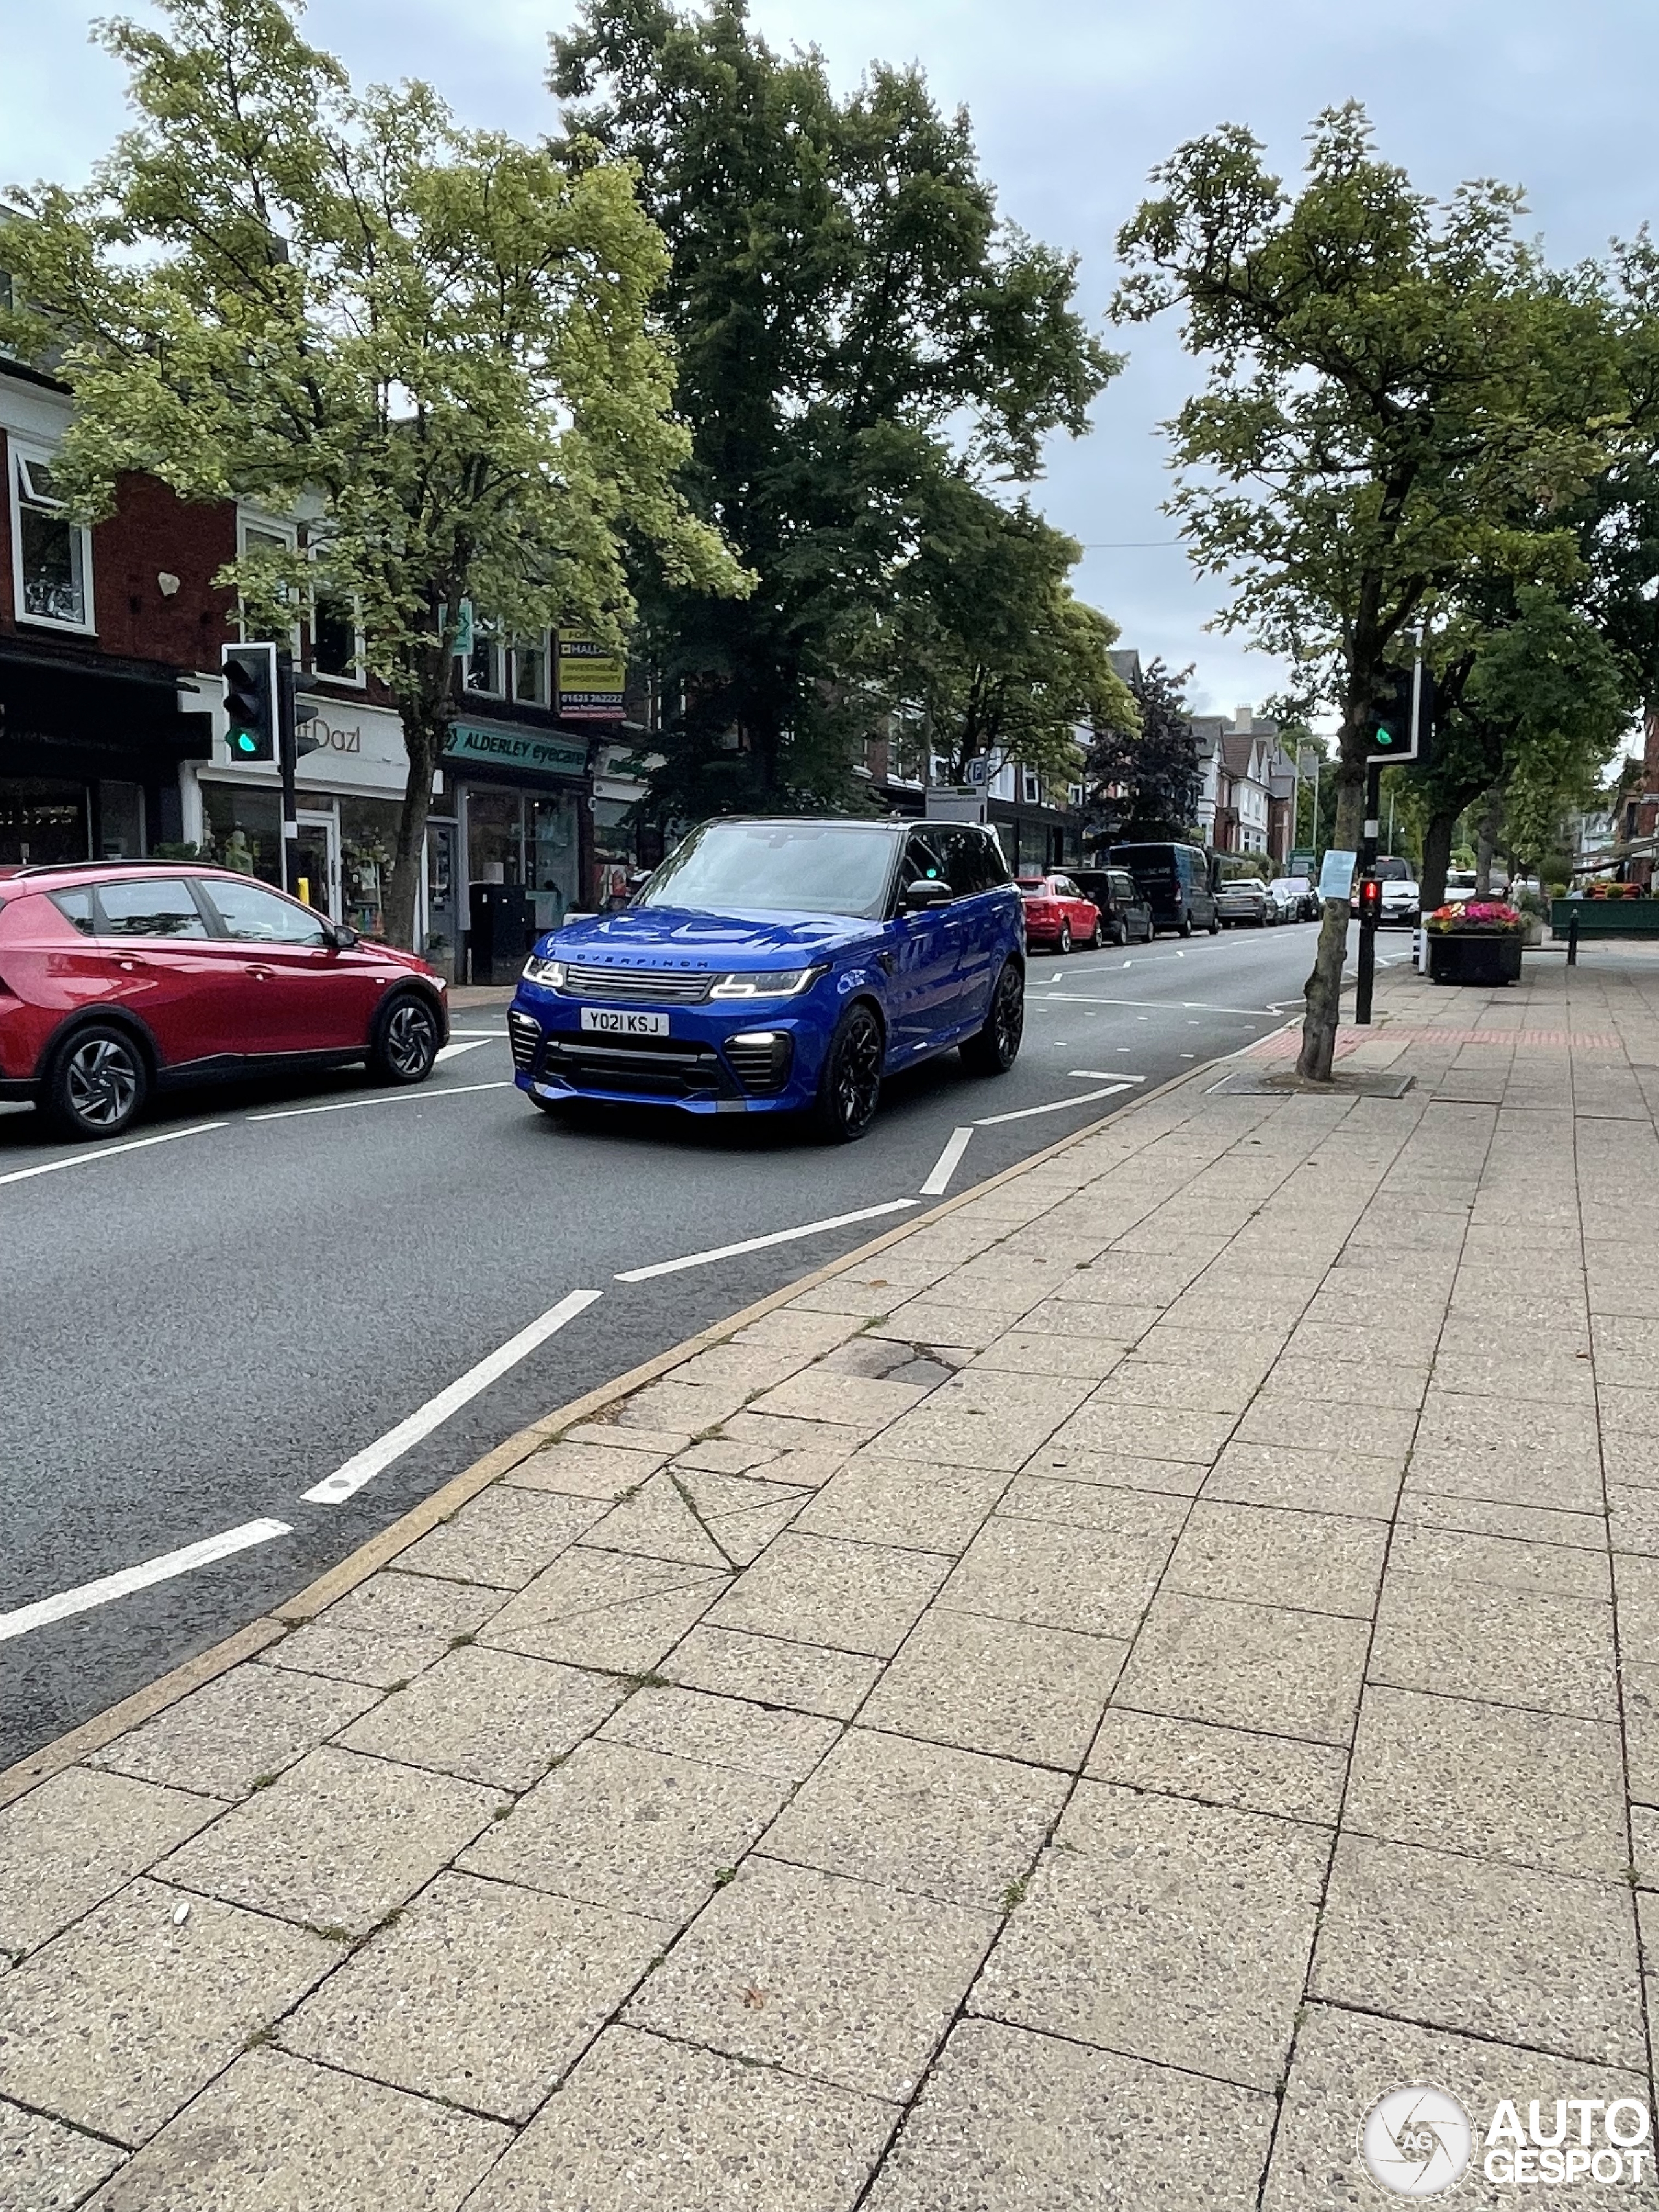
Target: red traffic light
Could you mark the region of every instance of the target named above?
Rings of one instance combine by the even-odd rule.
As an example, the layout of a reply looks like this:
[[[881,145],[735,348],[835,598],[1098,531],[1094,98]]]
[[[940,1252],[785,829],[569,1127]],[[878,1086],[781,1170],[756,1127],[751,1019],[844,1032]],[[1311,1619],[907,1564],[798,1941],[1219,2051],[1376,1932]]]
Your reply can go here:
[[[1359,920],[1375,926],[1381,921],[1382,885],[1379,878],[1362,877],[1358,887]]]

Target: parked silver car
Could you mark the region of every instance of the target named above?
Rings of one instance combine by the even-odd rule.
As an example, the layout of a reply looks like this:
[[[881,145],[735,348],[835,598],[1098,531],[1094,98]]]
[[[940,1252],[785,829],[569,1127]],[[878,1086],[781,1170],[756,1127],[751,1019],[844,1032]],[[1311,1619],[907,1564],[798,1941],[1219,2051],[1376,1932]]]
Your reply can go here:
[[[1281,877],[1270,880],[1267,888],[1278,909],[1278,918],[1283,921],[1296,921],[1317,917],[1318,902],[1309,879],[1304,877]]]
[[[1259,927],[1272,925],[1279,919],[1279,910],[1266,882],[1257,875],[1241,875],[1219,881],[1215,894],[1218,915],[1224,927],[1247,925]]]

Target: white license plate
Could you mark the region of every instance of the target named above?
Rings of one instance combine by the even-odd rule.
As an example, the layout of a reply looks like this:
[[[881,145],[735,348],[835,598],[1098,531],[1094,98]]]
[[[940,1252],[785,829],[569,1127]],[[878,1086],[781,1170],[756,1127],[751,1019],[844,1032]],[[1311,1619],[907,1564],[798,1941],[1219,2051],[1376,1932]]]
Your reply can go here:
[[[580,1028],[584,1031],[626,1036],[665,1036],[670,1034],[670,1023],[667,1014],[619,1008],[612,1009],[584,1006],[580,1012]]]

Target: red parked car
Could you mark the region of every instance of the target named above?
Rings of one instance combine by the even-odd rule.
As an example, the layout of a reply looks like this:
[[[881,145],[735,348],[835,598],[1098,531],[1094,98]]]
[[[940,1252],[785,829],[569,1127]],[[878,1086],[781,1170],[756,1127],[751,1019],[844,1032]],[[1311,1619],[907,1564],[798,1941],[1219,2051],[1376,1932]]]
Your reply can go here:
[[[125,861],[29,867],[0,873],[0,1098],[36,1100],[68,1136],[109,1139],[127,1127],[154,1089],[253,1073],[363,1061],[379,1081],[404,1085],[425,1079],[449,1033],[445,983],[416,956],[364,940],[305,905],[243,875],[201,865]]]
[[[1101,911],[1070,877],[1057,873],[1037,877],[1023,877],[1016,879],[1024,901],[1028,949],[1048,945],[1062,954],[1071,951],[1074,943],[1091,949],[1101,943]]]

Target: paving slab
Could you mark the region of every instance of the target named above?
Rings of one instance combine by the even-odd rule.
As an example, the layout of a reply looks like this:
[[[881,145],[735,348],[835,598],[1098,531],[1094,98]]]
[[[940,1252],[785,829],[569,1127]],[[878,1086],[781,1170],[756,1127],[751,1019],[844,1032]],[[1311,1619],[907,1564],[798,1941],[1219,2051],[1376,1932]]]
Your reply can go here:
[[[578,1547],[565,1554],[496,1613],[483,1639],[494,1646],[582,1667],[632,1674],[649,1671],[709,1607],[727,1583],[725,1571]]]
[[[1334,1746],[1116,1707],[1104,1713],[1086,1767],[1091,1777],[1146,1791],[1192,1797],[1215,1805],[1334,1826],[1340,1811],[1348,1761],[1344,1751]]]
[[[1303,1824],[1083,1781],[973,1995],[972,2011],[1253,2088],[1271,2090],[1280,2076],[1304,1988],[1329,1852],[1328,1833]]]
[[[459,1508],[451,1518],[398,1556],[401,1571],[515,1590],[526,1585],[601,1516],[603,1505],[591,1498],[497,1484]]]
[[[1158,2208],[1158,2212],[1253,2212],[1273,2125],[1273,2100],[1264,2094],[988,2021],[965,2018],[953,2028],[870,2194],[868,2212],[1011,2212],[1011,2208]]]
[[[888,2103],[631,2028],[613,2027],[604,2033],[561,2089],[469,2201],[465,2212],[850,2212],[890,2131],[896,2110]]]
[[[423,1576],[387,1571],[378,1574],[263,1653],[257,1663],[331,1676],[382,1688],[411,1679],[442,1657],[459,1638],[476,1634],[504,1602],[502,1591]]]
[[[1382,1578],[1388,1531],[1380,1524],[1362,1519],[1231,1504],[1206,1498],[1194,1504],[1169,1563],[1164,1587],[1194,1595],[1285,1605],[1370,1620]]]
[[[523,1791],[611,1714],[626,1693],[626,1685],[614,1677],[527,1657],[514,1652],[471,1645],[453,1651],[402,1692],[391,1694],[338,1739],[345,1747],[510,1791]]]
[[[508,1818],[495,1823],[459,1862],[465,1871],[677,1923],[689,1917],[760,1835],[788,1793],[787,1780],[617,1743],[588,1741],[522,1799]]]
[[[752,1634],[703,1625],[695,1628],[661,1663],[666,1677],[676,1683],[713,1692],[844,1720],[851,1718],[881,1672],[880,1659],[768,1635]]]
[[[881,1677],[860,1715],[865,1725],[896,1734],[1074,1770],[1084,1759],[1128,1648],[1126,1641],[951,1611],[939,1605],[923,1616]]]
[[[54,1776],[0,1813],[0,1954],[31,1952],[209,1823],[223,1808],[221,1801],[118,1775],[76,1767]]]
[[[1339,1454],[1285,1443],[1272,1445],[1236,1441],[1225,1447],[1199,1490],[1205,1499],[1291,1510],[1333,1513],[1385,1522],[1393,1516],[1401,1491],[1404,1455],[1382,1455],[1347,1449]]]
[[[708,1616],[710,1626],[769,1634],[884,1657],[891,1656],[956,1564],[952,1556],[791,1532],[779,1537],[729,1589]]]
[[[673,1936],[672,1923],[448,1872],[433,1881],[392,1925],[374,1936],[280,2028],[282,2047],[335,2067],[504,2120],[527,2120]]]
[[[502,1478],[507,1486],[541,1489],[611,1502],[622,1492],[635,1487],[665,1462],[668,1454],[631,1448],[621,1442],[585,1443],[562,1441],[520,1462]]]
[[[1384,1580],[1370,1666],[1370,1679],[1396,1686],[1543,1709],[1608,1722],[1617,1718],[1613,1611],[1604,1603],[1472,1581],[1455,1582],[1393,1569]]]
[[[338,1945],[276,1920],[142,1879],[108,1900],[0,1980],[0,2094],[133,2147],[146,2140],[236,2057],[249,2036],[264,2030],[340,1962]]]
[[[1622,1885],[1577,1880],[1436,1850],[1345,1835],[1338,1846],[1310,1986],[1313,1995],[1337,2002],[1607,2064],[1640,2068],[1647,2063],[1631,1890]]]
[[[511,2132],[504,2126],[267,2048],[249,2052],[236,2062],[88,2201],[88,2212],[454,2212],[506,2146]]]
[[[1011,1760],[858,1728],[848,1730],[769,1828],[760,1845],[766,1856],[946,1900],[996,1911],[1025,1876],[1066,1796],[1065,1778]]]
[[[997,1915],[810,1869],[781,1864],[756,1855],[740,1866],[632,2001],[625,2017],[635,2025],[873,2097],[908,2098],[972,1982],[999,1923]]]
[[[1133,1636],[1170,1553],[1170,1537],[996,1516],[979,1532],[944,1586],[939,1602],[948,1608],[1115,1638]]]
[[[878,1451],[857,1455],[830,1479],[792,1523],[799,1532],[939,1553],[963,1551],[997,1503],[1010,1480],[1002,1471],[947,1465],[919,1468],[915,1460],[887,1458]]]
[[[648,1685],[641,1688],[614,1712],[599,1731],[599,1741],[622,1743],[798,1782],[811,1772],[841,1735],[836,1720],[687,1687]]]
[[[891,1456],[925,1460],[931,1465],[958,1465],[1015,1472],[1089,1395],[1087,1381],[1045,1375],[1021,1377],[968,1367],[882,1431],[882,1451]]]
[[[1155,1600],[1114,1693],[1114,1705],[1343,1746],[1351,1741],[1370,1631],[1367,1622],[1274,1607],[1205,1600],[1169,1591]]]
[[[87,1765],[161,1784],[204,1792],[228,1802],[246,1795],[379,1704],[380,1693],[371,1686],[245,1663],[161,1712],[89,1759]]]
[[[1553,1872],[1620,1880],[1629,1862],[1621,1747],[1616,1725],[1372,1684],[1363,1697],[1344,1827],[1388,1840],[1443,1848]]]
[[[442,1775],[325,1746],[313,1752],[270,1787],[239,1804],[162,1863],[158,1873],[178,1886],[318,1929],[360,1936],[405,1901],[489,1822],[501,1793]]]

